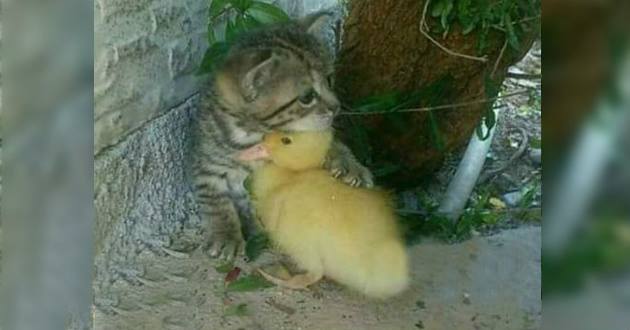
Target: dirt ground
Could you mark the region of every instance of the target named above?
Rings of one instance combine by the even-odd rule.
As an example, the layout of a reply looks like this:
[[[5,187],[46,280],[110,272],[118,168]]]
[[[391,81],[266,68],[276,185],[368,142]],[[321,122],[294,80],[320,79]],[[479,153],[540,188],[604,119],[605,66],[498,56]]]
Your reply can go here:
[[[408,291],[398,297],[384,301],[372,301],[347,291],[330,281],[321,282],[308,291],[295,291],[274,287],[245,292],[225,292],[223,275],[216,270],[217,262],[209,260],[199,249],[191,253],[173,253],[162,256],[146,255],[141,261],[147,271],[141,282],[119,282],[114,289],[120,299],[117,309],[107,313],[94,308],[94,329],[309,329],[380,329],[539,329],[541,313],[540,286],[540,227],[533,226],[509,230],[489,237],[476,237],[463,243],[452,245],[435,242],[424,242],[411,248],[412,284]],[[250,274],[254,268],[274,261],[274,256],[267,253],[252,264],[236,263],[243,269],[241,275]]]

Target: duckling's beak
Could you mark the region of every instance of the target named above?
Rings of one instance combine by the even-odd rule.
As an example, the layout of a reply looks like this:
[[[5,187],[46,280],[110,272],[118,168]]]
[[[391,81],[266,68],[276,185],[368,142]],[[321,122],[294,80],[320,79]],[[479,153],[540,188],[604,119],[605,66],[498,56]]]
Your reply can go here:
[[[237,159],[241,161],[251,161],[265,159],[269,158],[270,155],[266,147],[261,143],[253,146],[249,148],[239,152],[237,155]]]

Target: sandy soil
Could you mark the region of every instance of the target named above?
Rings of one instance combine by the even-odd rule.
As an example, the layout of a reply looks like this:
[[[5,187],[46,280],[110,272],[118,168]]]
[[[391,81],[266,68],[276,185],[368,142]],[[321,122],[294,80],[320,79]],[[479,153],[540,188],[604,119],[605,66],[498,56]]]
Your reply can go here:
[[[94,308],[94,329],[350,329],[538,329],[540,325],[540,227],[522,227],[486,237],[476,237],[460,244],[450,245],[434,242],[424,242],[409,249],[412,262],[412,287],[401,296],[385,301],[370,301],[329,281],[321,282],[308,291],[295,291],[274,287],[247,292],[226,293],[224,287],[224,275],[214,269],[217,264],[199,251],[159,256],[148,254],[142,257],[145,273],[135,281],[119,281],[111,286],[119,299],[115,308],[106,311]],[[267,253],[253,263],[238,262],[237,266],[243,268],[241,276],[251,273],[253,267],[277,261],[277,256]],[[235,306],[245,304],[237,314]]]

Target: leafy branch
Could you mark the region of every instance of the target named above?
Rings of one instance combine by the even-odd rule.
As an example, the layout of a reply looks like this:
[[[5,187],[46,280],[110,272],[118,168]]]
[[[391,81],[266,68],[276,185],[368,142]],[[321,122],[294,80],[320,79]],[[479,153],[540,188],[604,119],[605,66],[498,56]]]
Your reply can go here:
[[[461,27],[462,34],[467,35],[478,30],[478,52],[484,51],[487,45],[487,37],[491,29],[503,32],[509,45],[516,50],[520,50],[520,38],[526,30],[533,27],[532,22],[540,20],[540,0],[527,0],[523,1],[505,0],[436,0],[430,7],[431,17],[439,19],[441,29],[445,38],[456,21]]]
[[[432,0],[427,0],[425,3],[420,24],[420,31],[426,38],[448,54],[454,56],[468,59],[483,62],[487,62],[486,56],[480,57],[459,53],[451,50],[440,43],[435,39],[427,32],[428,28],[426,21],[426,16],[427,10]],[[448,3],[449,7],[448,8],[449,13],[453,5],[452,0]],[[446,18],[442,17],[442,23],[444,27],[445,19]],[[438,5],[443,4],[443,2],[439,2]]]
[[[273,24],[288,21],[289,17],[282,9],[274,5],[255,0],[213,0],[209,6],[208,39],[209,47],[205,53],[198,72],[200,74],[204,74],[212,71],[216,64],[221,62],[229,49],[230,44],[235,40],[243,33],[257,28],[264,25]],[[223,31],[222,34],[216,32]]]

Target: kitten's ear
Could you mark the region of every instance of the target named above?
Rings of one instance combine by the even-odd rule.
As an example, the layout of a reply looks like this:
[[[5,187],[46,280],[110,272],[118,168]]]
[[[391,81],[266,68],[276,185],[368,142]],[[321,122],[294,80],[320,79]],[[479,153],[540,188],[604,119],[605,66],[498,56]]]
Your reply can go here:
[[[319,36],[322,30],[333,17],[333,13],[330,11],[321,11],[308,15],[303,18],[299,19],[298,22],[308,33],[312,35]]]
[[[242,161],[251,161],[265,159],[269,158],[270,155],[266,147],[261,143],[260,143],[238,153],[237,158]]]
[[[250,102],[256,99],[262,86],[272,79],[272,74],[279,62],[279,57],[270,50],[262,50],[250,55],[249,62],[252,63],[251,69],[246,72],[241,80],[241,88],[243,92],[243,95],[246,101]]]

